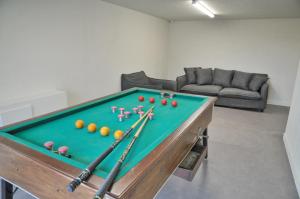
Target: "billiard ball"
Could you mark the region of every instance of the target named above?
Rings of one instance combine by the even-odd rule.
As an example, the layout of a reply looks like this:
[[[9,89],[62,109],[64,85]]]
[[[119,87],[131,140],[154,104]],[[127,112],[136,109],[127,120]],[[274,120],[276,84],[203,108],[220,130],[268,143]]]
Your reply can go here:
[[[77,120],[75,123],[76,128],[80,129],[84,127],[84,121],[82,120]]]
[[[109,127],[104,126],[104,128],[103,126],[100,130],[100,134],[103,136],[108,136],[110,131]]]
[[[175,107],[178,105],[177,100],[176,102],[175,100],[171,102],[171,104],[174,108]]]
[[[138,99],[141,103],[142,102],[144,101],[144,97],[143,96],[139,96]]]
[[[166,99],[162,99],[161,102],[162,105],[166,105],[167,104],[167,100]]]
[[[149,100],[150,103],[154,103],[155,102],[155,98],[151,97]]]
[[[118,130],[114,132],[114,138],[117,140],[121,139],[123,135],[123,131],[119,130]]]
[[[96,124],[92,123],[88,125],[88,131],[91,132],[95,132],[97,128]]]

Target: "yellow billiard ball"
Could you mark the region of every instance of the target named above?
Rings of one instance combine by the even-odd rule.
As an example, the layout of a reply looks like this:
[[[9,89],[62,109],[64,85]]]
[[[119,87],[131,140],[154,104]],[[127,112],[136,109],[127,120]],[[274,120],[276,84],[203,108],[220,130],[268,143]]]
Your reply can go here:
[[[119,130],[117,130],[116,132],[115,130],[114,137],[117,141],[118,140],[121,139],[123,135],[123,131]]]
[[[92,123],[88,125],[88,131],[91,132],[95,132],[97,128],[96,124]]]
[[[84,121],[82,120],[77,120],[75,123],[76,128],[80,129],[84,127]]]
[[[100,134],[103,136],[108,136],[109,135],[110,129],[107,127],[105,126],[100,129]]]

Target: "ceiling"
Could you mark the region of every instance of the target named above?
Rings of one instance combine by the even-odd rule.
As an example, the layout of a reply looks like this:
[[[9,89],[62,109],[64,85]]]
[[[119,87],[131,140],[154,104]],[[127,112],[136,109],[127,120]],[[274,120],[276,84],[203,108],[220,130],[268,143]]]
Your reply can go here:
[[[223,19],[244,19],[267,18],[300,18],[300,0],[203,0],[206,4],[210,6],[215,12],[216,18]],[[190,20],[207,19],[208,17],[204,15],[192,6],[191,3],[192,0],[103,0],[117,5],[135,10],[168,20]]]

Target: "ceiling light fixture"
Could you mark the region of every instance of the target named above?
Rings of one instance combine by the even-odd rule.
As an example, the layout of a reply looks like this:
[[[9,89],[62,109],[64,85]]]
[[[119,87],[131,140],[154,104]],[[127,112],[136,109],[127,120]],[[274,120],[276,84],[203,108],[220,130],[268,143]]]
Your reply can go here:
[[[204,3],[202,1],[196,0],[192,0],[192,5],[203,13],[207,15],[211,18],[214,18],[215,16],[215,15],[211,9]]]

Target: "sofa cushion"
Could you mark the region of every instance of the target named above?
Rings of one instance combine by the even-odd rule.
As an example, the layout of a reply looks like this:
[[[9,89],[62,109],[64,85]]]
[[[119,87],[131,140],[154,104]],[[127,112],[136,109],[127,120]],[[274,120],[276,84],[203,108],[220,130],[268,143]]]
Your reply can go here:
[[[215,85],[219,85],[225,87],[230,87],[231,85],[232,78],[233,74],[233,71],[231,70],[224,70],[216,68],[214,71],[213,84]]]
[[[197,84],[200,85],[207,85],[212,84],[212,69],[210,68],[203,69],[199,68],[197,69],[196,70],[196,74]]]
[[[221,86],[215,85],[202,85],[190,84],[183,87],[182,87],[181,91],[182,91],[195,94],[210,95],[217,96],[220,91],[222,88]]]
[[[137,72],[129,74],[124,74],[124,77],[128,80],[132,82],[134,82],[140,84],[149,84],[149,80],[144,71],[139,71],[141,72]]]
[[[219,92],[219,96],[225,97],[238,98],[244,99],[257,100],[261,99],[261,97],[259,93],[255,91],[243,90],[244,89],[232,88],[224,88]]]
[[[249,84],[249,89],[253,91],[258,91],[264,83],[268,80],[268,76],[264,74],[255,74]]]
[[[235,71],[234,74],[233,79],[231,83],[232,88],[233,87],[242,89],[247,90],[249,89],[249,83],[253,75],[252,73],[248,73],[239,71]]]
[[[187,83],[190,84],[195,84],[196,82],[196,69],[200,68],[202,67],[190,67],[188,68],[184,68],[185,73],[187,78]]]

